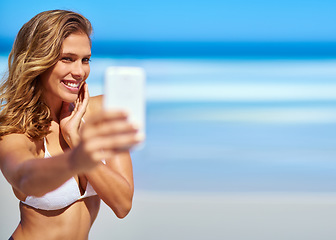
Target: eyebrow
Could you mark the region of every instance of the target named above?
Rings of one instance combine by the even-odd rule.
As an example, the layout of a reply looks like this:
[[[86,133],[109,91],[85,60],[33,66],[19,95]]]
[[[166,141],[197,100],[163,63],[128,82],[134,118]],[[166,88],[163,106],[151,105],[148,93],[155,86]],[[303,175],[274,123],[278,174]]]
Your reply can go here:
[[[78,55],[74,53],[70,53],[64,52],[66,53],[61,53],[61,56],[67,55],[68,56],[78,57]],[[84,55],[84,57],[91,57],[91,52],[90,54]]]

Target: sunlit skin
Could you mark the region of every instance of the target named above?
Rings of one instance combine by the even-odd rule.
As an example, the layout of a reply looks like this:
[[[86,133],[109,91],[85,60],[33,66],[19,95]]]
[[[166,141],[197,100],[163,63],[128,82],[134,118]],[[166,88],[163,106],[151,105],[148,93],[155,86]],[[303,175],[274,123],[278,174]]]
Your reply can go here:
[[[65,39],[63,43],[59,61],[55,65],[40,76],[41,83],[47,94],[44,94],[44,100],[49,107],[53,107],[55,109],[60,109],[61,102],[72,103],[77,100],[80,88],[82,87],[90,72],[90,64],[89,64],[91,53],[90,41],[85,34],[72,34]]]
[[[125,217],[131,209],[134,186],[131,159],[128,151],[122,150],[139,143],[142,139],[137,138],[138,129],[127,121],[127,115],[120,111],[105,111],[101,108],[103,96],[89,97],[87,84],[85,82],[90,72],[90,63],[91,50],[89,38],[83,33],[73,33],[64,40],[58,62],[51,68],[41,75],[40,79],[43,89],[43,99],[50,109],[52,118],[50,129],[51,133],[46,136],[48,150],[52,156],[51,158],[44,158],[43,140],[32,140],[23,134],[11,134],[6,136],[1,140],[0,149],[1,168],[5,177],[13,187],[14,192],[18,199],[24,201],[27,195],[40,196],[60,186],[71,177],[76,178],[80,192],[84,194],[88,180],[98,195],[82,199],[63,209],[48,211],[35,209],[20,202],[21,220],[13,235],[14,240],[27,239],[76,239],[81,240],[88,239],[88,233],[98,213],[101,198],[119,218]],[[107,164],[101,163],[104,158]]]

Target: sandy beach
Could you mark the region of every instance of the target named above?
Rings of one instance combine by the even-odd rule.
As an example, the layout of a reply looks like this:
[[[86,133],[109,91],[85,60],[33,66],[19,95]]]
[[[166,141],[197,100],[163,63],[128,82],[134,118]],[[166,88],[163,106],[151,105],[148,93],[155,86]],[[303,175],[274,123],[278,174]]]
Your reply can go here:
[[[142,239],[146,240],[157,239],[165,240],[176,239],[186,240],[220,239],[243,240],[261,239],[274,240],[282,239],[303,240],[315,239],[331,240],[336,238],[336,231],[334,224],[336,217],[336,194],[320,193],[321,194],[305,193],[223,193],[218,194],[210,193],[178,193],[136,192],[133,210],[125,220],[116,220],[103,204],[100,215],[91,232],[91,239]]]

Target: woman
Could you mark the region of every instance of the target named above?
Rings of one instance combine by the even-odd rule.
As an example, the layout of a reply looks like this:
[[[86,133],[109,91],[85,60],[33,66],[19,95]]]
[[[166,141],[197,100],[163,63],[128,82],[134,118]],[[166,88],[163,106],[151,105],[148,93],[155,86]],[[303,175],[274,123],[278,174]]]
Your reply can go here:
[[[0,163],[3,174],[12,187],[15,195],[20,201],[21,221],[10,239],[88,239],[89,231],[98,213],[101,198],[119,218],[125,217],[131,209],[133,192],[133,179],[131,159],[128,150],[142,140],[137,134],[137,128],[127,121],[127,115],[120,111],[104,111],[101,106],[102,97],[89,97],[86,81],[90,71],[91,42],[90,35],[92,30],[90,22],[81,15],[70,11],[56,10],[39,13],[22,27],[18,34],[9,57],[8,76],[0,87],[2,103],[0,118]]]

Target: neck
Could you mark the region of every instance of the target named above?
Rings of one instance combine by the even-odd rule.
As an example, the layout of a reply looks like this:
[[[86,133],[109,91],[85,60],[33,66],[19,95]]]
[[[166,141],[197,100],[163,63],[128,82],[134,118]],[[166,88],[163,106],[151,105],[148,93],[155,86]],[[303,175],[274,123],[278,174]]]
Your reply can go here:
[[[50,101],[46,100],[45,102],[48,107],[49,107],[50,111],[51,118],[56,122],[59,123],[60,117],[60,115],[62,107],[63,102],[59,100],[54,99]]]

